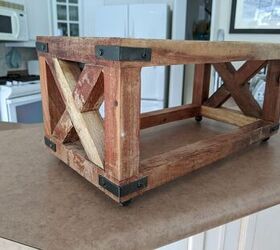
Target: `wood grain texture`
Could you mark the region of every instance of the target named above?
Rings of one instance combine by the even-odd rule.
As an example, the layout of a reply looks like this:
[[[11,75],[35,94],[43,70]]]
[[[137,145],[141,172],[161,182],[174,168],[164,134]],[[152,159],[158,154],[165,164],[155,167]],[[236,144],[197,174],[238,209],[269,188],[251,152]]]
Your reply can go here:
[[[240,112],[235,110],[231,110],[227,108],[213,108],[205,106],[201,106],[201,112],[202,116],[204,116],[208,118],[223,122],[238,126],[240,127],[248,125],[257,121],[258,121],[258,119],[253,117],[246,116],[241,113]]]
[[[265,67],[267,63],[267,61],[258,60],[256,61],[248,61],[243,64],[235,73],[235,81],[239,83],[237,84],[245,84],[258,73],[259,73],[261,69]]]
[[[229,91],[236,103],[244,114],[250,116],[260,118],[262,114],[262,109],[252,95],[249,89],[249,85],[248,84],[244,84],[236,83],[235,80],[235,72],[236,72],[232,64],[230,63],[222,63],[218,64],[214,64],[214,66],[217,71],[224,81],[225,88]]]
[[[149,180],[148,188],[145,191],[156,187],[185,174],[205,166],[223,158],[231,154],[247,147],[252,144],[270,136],[270,132],[271,124],[266,124],[259,121],[257,122],[238,129],[232,132],[220,135],[178,148],[168,152],[141,161],[141,172],[143,176],[148,176]]]
[[[55,139],[63,143],[67,143],[77,141],[79,138],[74,127],[69,114],[67,110],[65,110],[60,119],[55,127],[53,132],[52,137],[53,137],[57,138]]]
[[[231,96],[230,92],[226,89],[224,83],[223,85],[219,87],[217,91],[210,96],[211,97],[202,104],[215,108],[221,107],[230,97]]]
[[[232,64],[229,63],[225,64],[225,68],[224,73],[222,73],[224,78],[222,79],[225,81],[233,81],[234,85],[238,85],[242,86],[249,83],[247,82],[256,75],[262,68],[266,66],[267,62],[268,61],[261,61],[257,60],[259,61],[248,61],[246,62],[236,71]],[[225,84],[223,84],[208,100],[204,101],[204,105],[206,105],[212,107],[217,108],[221,106],[230,98],[231,94],[226,88]]]
[[[142,130],[143,129],[163,124],[171,122],[189,118],[194,117],[200,114],[200,105],[189,104],[185,105],[176,107],[168,108],[161,110],[142,113],[140,117],[141,118],[140,122],[140,126]]]
[[[206,101],[208,99],[209,91],[210,79],[211,69],[211,65],[209,64],[196,64],[198,65],[195,65],[194,82],[192,104],[202,105],[204,101]]]
[[[93,65],[85,65],[83,70],[75,87],[73,94],[74,99],[77,106],[81,112],[85,112],[94,110],[98,110],[103,101],[104,97],[104,83],[102,69],[101,67],[97,67]]]
[[[280,44],[241,42],[235,42],[223,41],[225,42],[189,41],[159,40],[114,38],[94,38],[42,37],[38,37],[37,40],[41,42],[47,42],[49,45],[49,53],[52,55],[62,59],[86,63],[92,63],[96,65],[104,65],[111,66],[117,64],[113,62],[95,59],[95,45],[110,45],[134,47],[152,48],[152,58],[150,62],[125,62],[117,63],[123,67],[131,66],[136,67],[158,65],[184,64],[191,63],[195,64],[214,63],[232,61],[259,60],[275,60],[280,58]]]
[[[46,135],[51,136],[56,125],[59,120],[65,109],[64,103],[58,90],[54,79],[50,69],[47,63],[45,58],[40,56],[39,58],[40,72],[41,93],[42,97],[42,107],[44,123],[44,129]]]
[[[280,122],[279,121],[280,115],[280,61],[278,60],[276,61],[270,61],[268,64],[268,69],[266,85],[264,101],[263,110],[263,119],[269,121],[276,123]]]
[[[105,68],[103,69],[104,75],[105,103],[105,154],[105,167],[109,174],[119,180],[123,180],[138,174],[139,170],[139,145],[140,123],[140,68]]]
[[[88,158],[97,165],[103,169],[104,163],[104,134],[102,120],[98,112],[93,111],[84,113],[80,113],[80,112],[76,106],[74,99],[72,95],[80,72],[77,64],[56,59],[53,59],[53,63],[57,80],[59,84],[59,88],[65,100],[67,110],[71,118],[71,120],[75,128],[86,153]]]

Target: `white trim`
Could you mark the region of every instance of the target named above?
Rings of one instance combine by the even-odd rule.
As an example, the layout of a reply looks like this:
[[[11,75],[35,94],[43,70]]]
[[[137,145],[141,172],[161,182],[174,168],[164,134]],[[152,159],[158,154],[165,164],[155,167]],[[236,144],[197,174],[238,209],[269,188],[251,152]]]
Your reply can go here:
[[[169,88],[168,107],[172,107],[180,105],[182,105],[183,94],[184,76],[184,65],[175,65],[170,67]],[[188,0],[174,0],[173,8],[172,21],[172,34],[171,38],[177,40],[185,40],[186,23],[187,1]]]

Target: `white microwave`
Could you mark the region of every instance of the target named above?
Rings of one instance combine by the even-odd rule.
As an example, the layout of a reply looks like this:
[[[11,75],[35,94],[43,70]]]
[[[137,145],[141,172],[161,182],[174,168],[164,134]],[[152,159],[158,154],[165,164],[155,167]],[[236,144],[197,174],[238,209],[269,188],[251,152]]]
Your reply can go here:
[[[2,1],[0,0],[0,42],[1,40],[8,41],[28,41],[28,32],[27,17],[25,8],[24,4],[12,3],[13,2]]]

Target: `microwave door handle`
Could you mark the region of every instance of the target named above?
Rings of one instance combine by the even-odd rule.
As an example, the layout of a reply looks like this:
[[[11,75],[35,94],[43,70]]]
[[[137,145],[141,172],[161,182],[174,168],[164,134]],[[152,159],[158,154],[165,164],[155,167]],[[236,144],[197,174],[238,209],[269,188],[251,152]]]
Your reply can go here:
[[[19,32],[19,27],[20,23],[19,25],[19,19],[17,15],[15,14],[13,14],[12,18],[14,19],[14,23],[13,21],[15,28],[15,38],[18,38],[19,34],[20,30]]]

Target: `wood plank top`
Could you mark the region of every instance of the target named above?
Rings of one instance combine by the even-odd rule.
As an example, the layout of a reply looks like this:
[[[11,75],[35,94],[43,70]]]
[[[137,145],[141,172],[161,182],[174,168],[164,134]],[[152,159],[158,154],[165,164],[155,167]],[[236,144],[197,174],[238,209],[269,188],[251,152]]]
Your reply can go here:
[[[272,43],[258,43],[250,42],[228,41],[189,41],[150,39],[109,38],[70,37],[43,37],[39,36],[36,41],[48,43],[49,53],[62,59],[75,61],[79,61],[85,63],[94,63],[102,65],[109,65],[118,64],[118,63],[97,59],[95,56],[95,45],[108,45],[128,47],[152,48],[152,52],[151,61],[131,62],[127,61],[119,63],[123,67],[132,66],[170,65],[174,64],[209,63],[250,60],[273,60],[280,59],[280,44]]]
[[[120,207],[113,201],[92,185],[56,158],[43,147],[43,128],[38,126],[27,128],[22,129],[0,131],[0,202],[0,236],[43,249],[152,249],[206,230],[263,209],[280,203],[280,156],[279,152],[280,144],[280,135],[276,135],[267,143],[251,147],[239,154],[234,155],[163,186],[148,192],[136,199],[127,207]],[[193,121],[181,121],[144,130],[145,141],[148,141],[150,131],[154,133],[149,139],[163,144],[169,129],[176,130],[177,123],[181,131],[185,125],[188,141],[197,140],[198,134],[208,137],[220,131],[227,131],[227,127],[222,128],[222,124],[205,120],[195,127]]]

